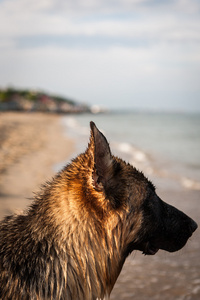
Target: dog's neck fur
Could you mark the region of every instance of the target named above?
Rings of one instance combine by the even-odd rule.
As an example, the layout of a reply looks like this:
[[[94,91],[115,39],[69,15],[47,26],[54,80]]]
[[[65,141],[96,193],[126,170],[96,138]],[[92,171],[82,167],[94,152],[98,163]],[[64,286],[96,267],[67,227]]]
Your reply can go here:
[[[78,157],[68,166],[54,178],[54,180],[46,186],[43,193],[37,197],[36,201],[32,209],[32,215],[39,216],[46,216],[46,221],[45,218],[37,220],[37,226],[33,224],[33,228],[37,229],[37,234],[41,235],[40,239],[45,239],[45,232],[52,233],[51,238],[53,251],[57,253],[58,264],[61,269],[60,275],[62,284],[57,289],[58,294],[64,294],[68,300],[73,299],[101,299],[110,294],[123,265],[125,259],[123,251],[124,237],[120,213],[118,214],[112,214],[112,209],[109,201],[105,201],[105,196],[103,191],[97,191],[94,187],[93,176],[95,164],[94,157],[94,141],[92,137],[90,143],[86,152]],[[60,186],[61,178],[66,184]],[[38,227],[38,223],[41,223],[42,229]],[[79,174],[87,174],[82,178]],[[93,218],[91,218],[91,210],[93,213]],[[87,203],[84,201],[87,197]],[[38,210],[43,211],[41,214]],[[50,266],[55,268],[56,266]]]

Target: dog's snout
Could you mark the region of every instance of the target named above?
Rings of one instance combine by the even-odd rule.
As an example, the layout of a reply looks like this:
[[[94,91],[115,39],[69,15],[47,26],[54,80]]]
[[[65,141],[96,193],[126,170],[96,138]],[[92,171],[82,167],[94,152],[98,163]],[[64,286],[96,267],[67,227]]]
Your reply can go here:
[[[196,222],[192,220],[191,219],[190,229],[192,234],[197,228],[198,228],[198,226]]]

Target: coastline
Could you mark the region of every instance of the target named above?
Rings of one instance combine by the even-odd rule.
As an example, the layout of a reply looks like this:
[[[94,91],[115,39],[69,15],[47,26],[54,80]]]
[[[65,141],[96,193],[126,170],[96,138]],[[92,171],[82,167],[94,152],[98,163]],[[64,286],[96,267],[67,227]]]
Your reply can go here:
[[[37,113],[9,112],[0,113],[0,219],[7,215],[21,211],[27,208],[30,203],[30,198],[33,198],[35,192],[39,190],[41,185],[54,176],[55,172],[53,169],[53,165],[67,159],[73,152],[75,147],[73,139],[68,137],[64,131],[60,116],[55,114]]]

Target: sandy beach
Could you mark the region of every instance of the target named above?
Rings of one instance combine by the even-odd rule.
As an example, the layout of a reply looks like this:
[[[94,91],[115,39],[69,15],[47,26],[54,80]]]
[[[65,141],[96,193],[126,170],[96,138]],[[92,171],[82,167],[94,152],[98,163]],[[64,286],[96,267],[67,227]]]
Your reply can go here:
[[[50,179],[54,174],[52,166],[66,159],[74,153],[75,149],[75,141],[64,134],[62,125],[60,121],[60,116],[36,113],[10,113],[0,113],[0,220],[4,216],[14,212],[21,211],[26,208],[29,204],[34,192],[38,191],[41,184]],[[200,299],[200,230],[198,229],[188,243],[184,249],[176,253],[168,253],[160,250],[155,256],[145,256],[138,252],[133,253],[127,260],[111,295],[111,299],[124,300],[128,300],[132,299],[139,300],[156,299],[169,300],[195,300]],[[169,188],[158,190],[158,195],[165,201],[177,207],[193,218],[199,223],[200,209],[200,192],[194,190],[184,189],[177,191]]]
[[[10,112],[0,114],[0,220],[4,216],[14,212],[19,212],[25,209],[30,204],[30,199],[34,196],[33,192],[37,192],[42,184],[54,176],[53,165],[68,158],[72,153],[74,149],[74,141],[66,137],[63,132],[63,128],[60,121],[60,117],[57,115],[37,113],[16,113]]]

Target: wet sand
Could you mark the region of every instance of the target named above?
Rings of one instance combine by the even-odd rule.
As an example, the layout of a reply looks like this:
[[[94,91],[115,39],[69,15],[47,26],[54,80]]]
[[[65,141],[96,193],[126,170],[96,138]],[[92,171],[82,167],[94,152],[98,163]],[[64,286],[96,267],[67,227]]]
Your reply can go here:
[[[34,113],[14,113],[1,113],[0,116],[0,220],[4,216],[16,212],[20,212],[30,204],[30,199],[34,196],[33,192],[37,192],[42,184],[51,179],[54,174],[53,165],[68,158],[74,151],[74,143],[72,139],[66,137],[59,116],[50,114]]]
[[[25,209],[29,204],[34,192],[38,190],[41,184],[50,179],[54,174],[52,166],[57,163],[66,159],[74,152],[75,148],[74,141],[64,136],[62,127],[59,116],[43,114],[5,113],[0,114],[0,218],[11,213]],[[111,299],[124,300],[129,300],[133,299],[138,300],[156,299],[169,300],[195,300],[200,299],[200,230],[198,229],[185,247],[180,251],[176,253],[168,253],[160,250],[155,256],[145,256],[137,251],[130,255],[125,264],[111,295]],[[165,201],[177,207],[193,218],[199,223],[200,215],[200,192],[196,191],[183,189],[177,190],[162,187],[161,191],[158,186],[158,195]]]

